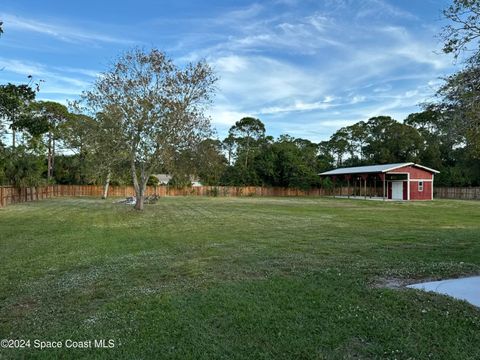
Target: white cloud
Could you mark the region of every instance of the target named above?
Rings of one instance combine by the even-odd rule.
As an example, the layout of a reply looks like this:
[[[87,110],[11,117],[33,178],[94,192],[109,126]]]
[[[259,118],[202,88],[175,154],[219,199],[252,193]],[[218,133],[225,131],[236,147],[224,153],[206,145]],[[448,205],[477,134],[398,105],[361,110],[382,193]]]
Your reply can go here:
[[[24,78],[23,82],[27,81],[27,76],[31,74],[34,78],[34,82],[42,81],[40,84],[40,94],[62,94],[68,96],[74,96],[78,95],[89,86],[91,85],[91,82],[83,79],[82,70],[76,72],[81,76],[75,77],[66,75],[59,71],[58,68],[49,68],[43,64],[32,62],[26,62],[21,60],[0,58],[0,68],[2,68],[5,75],[9,73],[20,75]]]
[[[322,121],[316,124],[323,127],[327,127],[337,129],[347,126],[351,125],[358,121],[359,120],[353,119],[339,119],[335,120],[330,120]]]
[[[365,117],[368,118],[384,115],[388,114],[390,111],[399,107],[403,105],[402,99],[398,98],[393,101],[389,101],[382,104],[377,107],[372,108],[374,109],[366,110],[369,112],[367,112]]]
[[[89,85],[89,82],[75,77],[66,76],[58,72],[54,72],[50,70],[45,66],[41,64],[32,62],[25,62],[20,60],[0,58],[0,66],[4,71],[26,76],[31,75],[40,79],[45,80],[49,79],[52,80],[59,81],[78,87],[85,87]]]
[[[230,110],[221,106],[215,106],[209,111],[209,115],[211,116],[213,124],[217,125],[230,127],[231,126],[244,117],[252,116],[255,114],[250,113],[235,111]]]
[[[242,106],[247,105],[258,108],[259,105],[271,103],[279,100],[292,99],[292,97],[311,97],[322,93],[322,87],[319,75],[306,73],[302,69],[284,62],[261,56],[244,56],[233,55],[221,57],[211,61],[215,69],[219,72],[220,80],[218,86],[221,93],[228,97],[233,109],[237,104]],[[313,81],[317,78],[318,82]]]
[[[248,20],[257,16],[261,13],[264,8],[263,6],[257,3],[255,3],[251,5],[243,8],[231,11],[226,14],[225,14],[221,17],[227,20]]]
[[[378,93],[389,92],[392,90],[392,85],[390,84],[382,84],[381,86],[377,87],[376,86],[373,90],[374,93]]]
[[[419,19],[415,15],[410,12],[406,11],[395,6],[383,0],[354,0],[360,8],[357,14],[357,18],[377,18],[384,19],[387,17],[401,18],[411,20]]]
[[[295,101],[294,105],[281,106],[277,106],[265,108],[260,109],[259,114],[275,114],[287,112],[305,111],[320,110],[324,110],[333,107],[333,105],[323,102],[319,102],[307,103],[300,101]]]
[[[249,65],[247,59],[239,56],[228,56],[222,57],[214,61],[213,64],[217,70],[221,73],[235,73],[247,70]]]
[[[350,104],[355,104],[360,103],[366,100],[366,97],[362,95],[355,95],[357,96],[353,96],[353,98],[351,100]]]
[[[61,72],[66,72],[71,73],[80,74],[93,78],[97,78],[100,74],[101,72],[97,70],[87,69],[82,68],[68,67],[63,66],[59,67],[53,67],[53,69],[54,69]]]
[[[447,56],[440,56],[434,53],[433,41],[428,44],[409,33],[404,27],[392,26],[386,26],[379,29],[379,31],[396,40],[396,46],[393,47],[391,52],[393,56],[399,56],[417,63],[430,65],[435,69],[444,69],[451,66],[451,59]]]
[[[88,42],[92,43],[101,42],[123,44],[133,44],[134,42],[128,39],[112,36],[108,34],[92,32],[84,29],[48,23],[4,13],[0,15],[2,20],[9,29],[33,32],[49,36],[62,41],[74,43],[79,42]]]
[[[277,14],[273,16],[264,15],[262,6],[255,4],[248,8],[241,10],[227,13],[217,18],[208,21],[212,24],[216,24],[214,30],[216,34],[224,34],[223,38],[219,38],[216,44],[208,46],[202,49],[190,50],[190,54],[184,55],[184,59],[195,59],[208,56],[214,53],[224,55],[232,53],[243,53],[247,52],[262,53],[272,50],[297,54],[314,54],[328,47],[341,47],[345,44],[333,38],[335,33],[333,20],[319,12],[303,16],[293,16],[287,13]],[[192,43],[182,38],[181,44]],[[199,40],[198,35],[194,33],[192,37]],[[249,18],[243,20],[244,16]],[[179,42],[178,46],[182,46]]]

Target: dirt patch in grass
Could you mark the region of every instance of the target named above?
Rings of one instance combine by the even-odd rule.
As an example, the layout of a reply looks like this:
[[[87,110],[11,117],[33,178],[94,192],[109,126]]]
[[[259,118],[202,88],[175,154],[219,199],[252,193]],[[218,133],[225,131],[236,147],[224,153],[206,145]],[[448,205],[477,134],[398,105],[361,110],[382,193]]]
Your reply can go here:
[[[420,282],[426,282],[439,280],[432,278],[426,278],[421,280],[412,278],[402,278],[392,277],[390,278],[376,278],[371,284],[371,288],[382,289],[395,289],[397,290],[406,288],[408,285]]]
[[[372,288],[376,288],[399,289],[403,288],[411,282],[411,280],[398,278],[377,278],[372,282],[371,286]]]
[[[429,282],[460,278],[468,276],[478,276],[478,274],[462,274],[455,275],[450,277],[441,276],[437,277],[410,278],[390,277],[387,278],[383,277],[378,277],[373,280],[371,284],[371,288],[375,288],[379,289],[383,288],[390,289],[402,289],[409,285],[413,284]]]

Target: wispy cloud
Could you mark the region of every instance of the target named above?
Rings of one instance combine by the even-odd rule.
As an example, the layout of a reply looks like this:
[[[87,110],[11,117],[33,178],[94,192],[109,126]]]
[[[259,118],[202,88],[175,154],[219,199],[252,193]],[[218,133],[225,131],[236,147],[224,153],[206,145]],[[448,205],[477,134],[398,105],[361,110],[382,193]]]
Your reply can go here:
[[[292,104],[288,104],[285,106],[276,106],[265,108],[260,109],[259,113],[264,114],[275,114],[289,112],[298,112],[318,110],[324,110],[332,108],[341,105],[339,104],[332,103],[331,97],[327,97],[321,101],[310,102],[306,102],[299,100],[296,101]]]
[[[209,111],[209,114],[212,118],[214,125],[221,127],[223,129],[227,129],[240,119],[244,117],[251,116],[255,114],[247,112],[232,111],[230,107],[221,106],[217,104],[214,108]]]
[[[77,74],[81,74],[89,77],[94,78],[98,77],[101,71],[88,69],[81,68],[69,67],[62,66],[60,67],[55,67],[52,69],[62,72],[72,73]]]
[[[230,51],[265,52],[269,50],[279,50],[283,52],[287,51],[298,54],[314,54],[322,49],[333,46],[343,47],[343,43],[331,35],[334,29],[331,20],[320,13],[315,13],[307,16],[294,19],[279,17],[278,21],[271,20],[255,21],[245,29],[242,25],[237,28],[238,35],[232,35],[225,41],[221,42],[210,48],[203,50],[209,54],[213,51]]]
[[[357,18],[377,18],[384,19],[387,17],[404,18],[402,19],[415,20],[419,18],[411,13],[391,4],[386,1],[382,0],[357,0],[360,6],[360,9],[357,13]]]
[[[20,60],[0,58],[0,68],[2,68],[2,75],[15,74],[20,75],[19,81],[23,82],[27,81],[27,76],[31,74],[36,82],[42,80],[39,95],[41,99],[46,94],[56,94],[70,97],[77,96],[91,85],[92,81],[91,77],[86,79],[84,74],[82,74],[82,68],[80,71],[76,71],[77,76],[70,76],[61,71],[57,68],[53,67],[51,68],[42,64],[34,62],[28,62]],[[70,73],[75,72],[74,69],[70,69]]]
[[[222,94],[219,100],[223,107],[229,104],[233,113],[247,113],[265,116],[278,116],[284,114],[298,118],[301,113],[312,112],[318,115],[324,113],[332,115],[333,108],[345,113],[349,107],[354,107],[352,117],[357,116],[357,121],[402,107],[411,107],[422,101],[422,96],[429,96],[426,92],[416,92],[410,88],[403,89],[406,81],[424,81],[436,76],[436,71],[446,69],[449,65],[446,59],[436,58],[431,45],[418,38],[414,37],[403,28],[381,28],[368,30],[383,41],[372,46],[354,46],[336,47],[338,53],[335,63],[321,56],[317,60],[320,66],[300,64],[294,64],[266,55],[250,54],[222,56],[216,57],[212,54],[210,59],[222,78],[219,85]],[[338,99],[334,102],[325,101],[325,97],[333,94]],[[255,49],[261,49],[260,39]],[[380,93],[391,95],[388,99]],[[404,68],[408,68],[409,72],[405,75]],[[406,92],[415,96],[405,96]],[[272,40],[266,37],[265,41]],[[370,87],[365,87],[366,82]]]
[[[285,98],[289,98],[292,94],[305,95],[309,93],[317,93],[321,88],[321,83],[316,84],[311,80],[316,74],[309,74],[300,68],[288,63],[276,60],[269,57],[259,56],[246,56],[232,55],[210,60],[214,67],[220,74],[220,84],[221,90],[227,94],[236,94],[245,101],[253,100],[265,103]],[[320,74],[318,74],[317,79],[320,79]]]
[[[264,10],[264,6],[257,3],[254,3],[249,6],[230,11],[222,15],[222,17],[216,19],[219,22],[228,22],[245,21],[257,16]]]
[[[381,28],[377,28],[376,31],[384,34],[394,42],[396,46],[392,48],[392,55],[395,55],[406,58],[414,62],[430,65],[436,69],[443,69],[449,67],[452,61],[448,56],[440,56],[435,53],[435,42],[431,40],[429,44],[425,43],[425,41],[419,40],[418,37],[411,33],[404,27],[387,25]]]
[[[28,18],[2,13],[0,16],[6,27],[12,30],[18,30],[32,32],[42,34],[66,42],[74,43],[83,42],[95,43],[100,42],[122,44],[134,44],[135,42],[129,39],[109,35],[104,33],[92,32],[82,28],[78,28],[63,25],[48,23]]]
[[[328,7],[333,12],[348,13],[349,15],[353,13],[353,17],[357,19],[379,20],[389,20],[393,18],[399,19],[414,20],[419,19],[416,15],[399,7],[392,4],[386,0],[324,0]]]

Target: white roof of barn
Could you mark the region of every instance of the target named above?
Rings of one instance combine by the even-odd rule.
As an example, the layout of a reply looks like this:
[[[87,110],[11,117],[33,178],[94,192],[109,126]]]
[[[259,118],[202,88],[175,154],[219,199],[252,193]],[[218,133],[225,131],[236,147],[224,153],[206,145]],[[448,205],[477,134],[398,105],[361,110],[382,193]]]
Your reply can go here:
[[[418,167],[433,173],[439,173],[438,171],[433,169],[410,162],[405,163],[395,163],[378,165],[364,166],[354,167],[340,168],[321,173],[318,175],[334,175],[355,174],[378,173],[383,173],[407,166],[413,166]]]

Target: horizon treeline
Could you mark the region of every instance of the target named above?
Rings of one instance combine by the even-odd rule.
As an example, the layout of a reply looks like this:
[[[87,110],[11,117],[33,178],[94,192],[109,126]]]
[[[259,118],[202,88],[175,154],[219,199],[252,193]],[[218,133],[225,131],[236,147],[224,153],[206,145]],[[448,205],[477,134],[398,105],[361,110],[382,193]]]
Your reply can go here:
[[[287,134],[274,138],[268,134],[261,120],[251,117],[242,118],[231,127],[226,138],[222,140],[209,138],[202,141],[194,148],[179,152],[175,157],[170,186],[189,186],[193,176],[205,185],[260,186],[274,186],[306,189],[323,185],[318,173],[338,167],[404,162],[414,162],[439,170],[440,174],[436,176],[436,186],[480,186],[480,162],[470,144],[461,136],[452,130],[452,122],[440,110],[429,108],[422,112],[410,114],[402,123],[388,116],[378,116],[339,129],[328,140],[316,143],[307,139],[295,138]],[[23,186],[35,186],[47,184],[91,184],[102,185],[109,175],[111,185],[125,185],[132,184],[128,162],[116,162],[107,168],[98,161],[99,153],[90,139],[95,131],[95,120],[85,115],[70,113],[65,106],[53,102],[29,101],[30,117],[20,117],[11,128],[16,134],[10,145],[0,144],[0,183],[4,185]],[[160,166],[154,173],[165,173]],[[155,184],[153,177],[149,184]],[[61,154],[66,151],[70,154]]]

